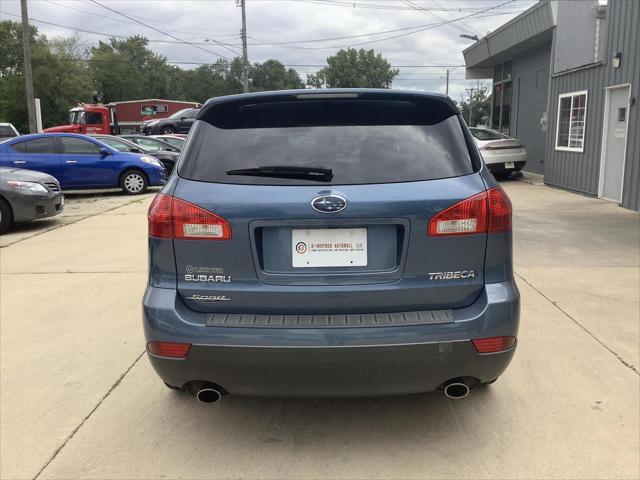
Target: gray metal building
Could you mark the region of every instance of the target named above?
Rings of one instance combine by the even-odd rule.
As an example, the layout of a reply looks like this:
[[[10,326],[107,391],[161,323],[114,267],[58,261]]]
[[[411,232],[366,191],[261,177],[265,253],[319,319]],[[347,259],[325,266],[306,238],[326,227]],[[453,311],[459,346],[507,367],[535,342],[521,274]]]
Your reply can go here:
[[[546,183],[611,200],[631,209],[640,210],[640,164],[639,117],[636,99],[640,82],[640,0],[541,0],[529,9],[464,50],[467,78],[488,78],[493,79],[491,127],[523,140],[528,152],[527,170],[543,174]]]

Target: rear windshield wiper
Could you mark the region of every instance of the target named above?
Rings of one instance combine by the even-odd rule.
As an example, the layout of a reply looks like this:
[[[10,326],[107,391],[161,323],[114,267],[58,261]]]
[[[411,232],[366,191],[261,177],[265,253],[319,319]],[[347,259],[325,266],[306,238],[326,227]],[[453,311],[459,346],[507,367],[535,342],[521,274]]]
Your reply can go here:
[[[264,177],[299,179],[326,182],[331,181],[333,177],[332,168],[316,167],[292,166],[259,166],[259,167],[230,170],[226,171],[227,175],[257,176]]]

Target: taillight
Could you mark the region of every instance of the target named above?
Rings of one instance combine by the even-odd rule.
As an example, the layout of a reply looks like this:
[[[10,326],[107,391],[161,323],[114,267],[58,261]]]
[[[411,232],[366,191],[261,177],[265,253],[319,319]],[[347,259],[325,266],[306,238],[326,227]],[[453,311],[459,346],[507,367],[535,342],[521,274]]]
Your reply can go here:
[[[227,240],[231,238],[231,227],[226,220],[202,208],[180,199],[164,194],[158,194],[152,203],[148,212],[149,236],[160,238]]]
[[[173,197],[163,194],[158,194],[154,199],[150,206],[148,213],[148,228],[149,236],[160,238],[172,238],[172,222],[171,215],[172,201]]]
[[[510,231],[512,227],[512,206],[509,198],[502,188],[496,187],[487,191],[488,201],[489,206],[488,211],[489,216],[488,227],[489,233],[494,233]]]
[[[511,204],[505,192],[498,186],[485,192],[475,195],[449,207],[436,215],[429,221],[428,230],[428,236],[447,236],[502,232],[511,230]]]
[[[173,197],[173,205],[172,210],[174,238],[181,239],[206,239],[227,240],[231,238],[231,229],[229,223],[222,218],[208,211],[190,203]]]
[[[150,342],[147,346],[150,353],[158,356],[174,358],[185,358],[189,351],[192,344],[185,343],[165,342],[155,342]]]
[[[486,198],[486,191],[476,195],[462,201],[450,207],[433,217],[429,223],[428,232],[430,236],[437,236],[458,235],[482,233],[486,232],[487,211]]]
[[[516,344],[516,338],[512,336],[502,336],[498,337],[494,337],[472,340],[474,347],[478,353],[494,353],[511,349]]]

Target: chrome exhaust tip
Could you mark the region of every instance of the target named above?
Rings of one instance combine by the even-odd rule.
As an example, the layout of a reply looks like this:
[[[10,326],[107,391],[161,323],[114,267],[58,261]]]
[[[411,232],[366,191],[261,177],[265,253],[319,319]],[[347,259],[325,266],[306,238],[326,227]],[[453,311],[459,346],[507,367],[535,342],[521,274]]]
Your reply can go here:
[[[444,388],[444,393],[447,398],[454,399],[461,399],[466,397],[469,393],[470,389],[468,385],[464,383],[458,382],[452,382],[447,384]]]
[[[196,396],[197,400],[203,403],[210,404],[217,403],[222,399],[222,394],[218,389],[212,388],[206,387],[208,388],[203,388],[197,391]]]

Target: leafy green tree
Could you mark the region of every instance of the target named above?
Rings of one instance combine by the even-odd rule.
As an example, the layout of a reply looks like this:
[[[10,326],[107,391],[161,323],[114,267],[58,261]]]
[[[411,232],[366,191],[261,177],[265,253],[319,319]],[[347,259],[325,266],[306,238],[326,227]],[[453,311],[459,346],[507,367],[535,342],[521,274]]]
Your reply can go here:
[[[66,122],[69,108],[79,101],[89,100],[91,89],[91,81],[88,69],[83,59],[78,37],[58,38],[48,40],[45,36],[39,35],[35,27],[31,27],[31,41],[34,93],[36,98],[40,98],[43,122],[44,127]],[[28,132],[28,119],[24,76],[23,72],[22,29],[18,22],[5,21],[0,23],[0,121],[12,122],[21,133]]]
[[[34,54],[33,66],[34,76],[34,91],[41,100],[41,109],[44,127],[67,123],[68,113],[69,108],[80,102],[91,101],[92,82],[90,72],[84,57],[85,53],[80,45],[79,36],[55,38],[48,41],[47,48],[38,48]]]
[[[108,42],[101,42],[91,49],[91,67],[96,89],[102,93],[104,102],[141,99],[158,97],[165,98],[170,94],[168,88],[172,71],[172,67],[167,64],[164,56],[156,54],[148,48],[148,39],[137,35],[123,40],[112,38]]]
[[[295,70],[290,68],[288,69],[280,62],[274,59],[270,59],[262,63],[254,63],[250,71],[251,87],[251,91],[265,91],[304,88],[304,84]]]
[[[215,64],[203,65],[191,70],[180,70],[180,82],[183,84],[178,89],[182,94],[184,100],[203,102],[210,98],[236,92],[229,91],[227,77],[229,70],[229,62],[220,59]]]
[[[461,96],[459,102],[455,102],[466,122],[471,126],[489,125],[491,113],[491,106],[492,98],[490,92],[490,87],[482,82],[477,82],[473,89],[473,95],[470,97]]]
[[[391,68],[390,64],[380,53],[376,54],[373,49],[369,50],[348,48],[340,50],[336,55],[327,58],[327,66],[323,68],[314,75],[309,75],[307,79],[307,85],[317,88],[327,87],[332,88],[389,88],[392,84],[394,78],[399,74],[399,70]]]

